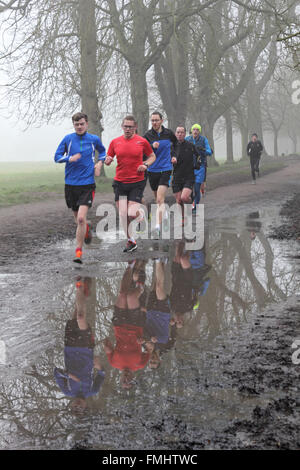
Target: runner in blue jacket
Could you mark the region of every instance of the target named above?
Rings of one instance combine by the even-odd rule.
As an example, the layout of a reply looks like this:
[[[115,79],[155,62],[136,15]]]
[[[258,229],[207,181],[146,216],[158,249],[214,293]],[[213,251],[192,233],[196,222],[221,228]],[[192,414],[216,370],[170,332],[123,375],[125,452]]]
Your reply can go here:
[[[186,140],[193,143],[200,152],[201,156],[201,165],[199,169],[195,169],[194,174],[195,172],[194,194],[195,192],[194,205],[194,210],[196,210],[196,205],[199,204],[201,197],[201,185],[204,185],[206,181],[207,165],[207,156],[212,156],[212,151],[207,138],[201,135],[202,127],[198,124],[194,124],[191,129],[193,135],[186,137]]]
[[[54,159],[56,163],[65,163],[65,197],[68,208],[72,209],[77,226],[76,235],[77,244],[75,262],[82,263],[82,252],[83,242],[87,243],[91,243],[91,228],[87,221],[87,216],[88,210],[92,205],[95,193],[95,177],[100,175],[101,168],[106,155],[105,149],[99,137],[87,132],[88,126],[88,118],[86,114],[82,113],[77,113],[72,116],[72,120],[75,131],[76,132],[65,136],[57,148]],[[95,153],[96,149],[99,153],[98,161],[95,165]]]

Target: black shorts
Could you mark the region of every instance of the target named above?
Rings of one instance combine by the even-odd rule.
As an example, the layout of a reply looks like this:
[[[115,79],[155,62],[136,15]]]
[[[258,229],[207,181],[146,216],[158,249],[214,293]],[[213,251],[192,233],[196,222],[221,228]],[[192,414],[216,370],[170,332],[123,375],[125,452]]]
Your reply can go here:
[[[114,182],[112,186],[114,190],[115,197],[115,201],[119,201],[119,197],[122,196],[126,196],[128,201],[132,201],[134,202],[141,203],[143,196],[144,189],[146,184],[145,180],[139,181],[140,182],[128,183],[124,183],[114,180]]]
[[[144,189],[145,189],[147,182],[148,178],[148,174],[147,170],[144,172],[145,178],[143,182],[144,184]]]
[[[157,191],[158,187],[163,185],[169,187],[170,185],[172,171],[170,170],[171,171],[153,172],[148,172],[149,181],[152,191]]]
[[[66,322],[64,345],[72,347],[83,347],[93,349],[95,345],[95,340],[90,326],[85,330],[81,330],[78,326],[77,319],[73,319]]]
[[[147,304],[147,310],[157,311],[165,313],[170,313],[170,302],[168,296],[164,300],[160,300],[158,299],[155,291],[151,291],[149,295],[149,296]]]
[[[184,179],[174,178],[172,182],[172,187],[173,193],[177,193],[182,191],[185,188],[192,190],[193,189],[194,181],[195,183],[194,179]]]
[[[91,207],[94,199],[96,186],[95,184],[90,184],[88,185],[77,186],[73,185],[65,185],[65,197],[66,203],[68,208],[71,208],[74,212],[78,211],[80,206],[84,205],[90,207]]]
[[[144,327],[146,323],[146,313],[140,309],[140,307],[134,309],[120,308],[116,306],[114,308],[114,315],[112,321],[113,325],[116,326],[120,326],[128,324],[140,327]]]

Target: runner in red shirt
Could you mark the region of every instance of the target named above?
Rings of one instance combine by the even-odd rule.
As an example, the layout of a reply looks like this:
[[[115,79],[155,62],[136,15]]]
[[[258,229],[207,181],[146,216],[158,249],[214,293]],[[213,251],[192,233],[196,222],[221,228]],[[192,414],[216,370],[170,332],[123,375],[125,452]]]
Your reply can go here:
[[[128,239],[124,252],[131,252],[137,249],[137,244],[129,232],[129,223],[140,215],[139,211],[145,185],[145,177],[144,173],[150,165],[154,162],[156,158],[151,146],[147,140],[136,134],[137,123],[134,117],[130,115],[125,117],[122,124],[124,134],[121,136],[112,140],[108,149],[105,164],[110,165],[114,157],[117,156],[117,163],[116,174],[113,185],[115,195],[115,199],[119,212],[122,225]],[[142,161],[144,153],[148,157],[146,161]]]

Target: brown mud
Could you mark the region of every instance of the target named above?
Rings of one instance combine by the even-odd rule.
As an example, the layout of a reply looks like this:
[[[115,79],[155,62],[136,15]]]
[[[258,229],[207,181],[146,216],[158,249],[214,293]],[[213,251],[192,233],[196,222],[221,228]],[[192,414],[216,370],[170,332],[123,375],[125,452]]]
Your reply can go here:
[[[285,222],[278,227],[275,227],[271,236],[276,239],[283,240],[300,240],[300,219],[299,215],[300,211],[300,192],[294,194],[292,198],[288,199],[284,204],[280,211],[280,214]]]
[[[136,391],[125,393],[119,390],[119,375],[104,361],[107,378],[99,397],[91,400],[90,411],[82,417],[72,416],[67,399],[60,394],[53,378],[53,367],[62,362],[64,324],[72,313],[76,278],[90,278],[92,294],[87,307],[93,318],[100,355],[104,337],[111,332],[111,313],[122,275],[133,255],[122,255],[123,242],[96,241],[86,252],[85,262],[81,270],[72,266],[75,227],[71,213],[65,208],[64,198],[0,209],[1,269],[0,275],[2,328],[0,336],[0,370],[3,378],[0,388],[1,426],[0,449],[149,449],[164,450],[233,449],[300,449],[299,365],[292,357],[296,340],[300,340],[300,277],[298,232],[292,228],[300,226],[299,195],[300,160],[288,159],[285,169],[267,174],[263,172],[256,185],[236,180],[236,175],[208,176],[208,190],[204,199],[205,223],[207,230],[204,280],[210,283],[207,291],[188,315],[184,328],[178,331],[175,344],[165,354],[162,366],[156,371],[143,371],[137,375]],[[169,258],[166,270],[170,287],[174,281],[169,270],[177,245],[171,240],[157,246],[148,240],[141,240],[135,257],[147,260],[147,279],[151,278],[155,267],[155,251]],[[113,202],[112,194],[98,194],[90,214],[94,228],[99,220],[94,209],[102,202]],[[1,355],[1,342],[6,345],[6,362]],[[249,231],[255,232],[254,240],[250,240]],[[146,198],[151,200],[151,193],[147,189]]]

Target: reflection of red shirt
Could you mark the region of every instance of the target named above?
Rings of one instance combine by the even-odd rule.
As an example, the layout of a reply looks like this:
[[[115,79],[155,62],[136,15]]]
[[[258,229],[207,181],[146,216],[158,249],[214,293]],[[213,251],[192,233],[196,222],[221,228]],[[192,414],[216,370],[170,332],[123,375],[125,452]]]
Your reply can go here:
[[[116,341],[116,345],[114,351],[107,354],[108,360],[112,366],[121,370],[128,369],[135,371],[145,367],[149,359],[150,355],[149,353],[143,353],[141,345],[137,343],[137,339],[143,336],[143,329],[144,328],[132,325],[125,325],[121,326],[115,326],[114,330]]]
[[[143,162],[143,155],[149,156],[153,151],[151,146],[147,140],[138,135],[134,135],[131,139],[127,139],[123,136],[113,139],[110,144],[107,153],[107,155],[112,157],[117,156],[117,164],[115,180],[125,183],[131,183],[144,180],[144,172],[138,172],[137,169]]]

